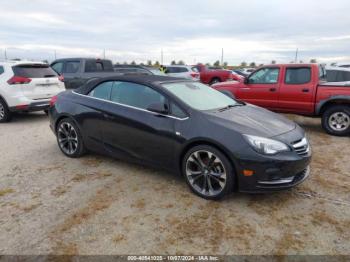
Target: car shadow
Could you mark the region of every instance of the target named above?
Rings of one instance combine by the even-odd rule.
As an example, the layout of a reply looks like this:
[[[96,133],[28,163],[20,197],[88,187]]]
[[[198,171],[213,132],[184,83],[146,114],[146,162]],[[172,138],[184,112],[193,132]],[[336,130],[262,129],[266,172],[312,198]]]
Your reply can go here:
[[[11,122],[9,123],[18,123],[35,122],[39,122],[44,120],[48,120],[48,116],[43,112],[32,112],[28,113],[14,113],[12,116]]]

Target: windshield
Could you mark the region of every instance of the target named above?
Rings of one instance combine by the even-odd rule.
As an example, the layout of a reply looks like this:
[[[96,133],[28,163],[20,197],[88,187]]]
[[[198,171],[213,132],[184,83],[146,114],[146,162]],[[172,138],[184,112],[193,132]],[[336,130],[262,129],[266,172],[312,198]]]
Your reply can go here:
[[[200,110],[210,110],[224,108],[231,105],[233,106],[238,104],[236,101],[221,92],[217,91],[210,87],[201,83],[191,82],[181,82],[179,83],[173,83],[163,84],[162,86],[184,102],[189,106],[195,109]]]

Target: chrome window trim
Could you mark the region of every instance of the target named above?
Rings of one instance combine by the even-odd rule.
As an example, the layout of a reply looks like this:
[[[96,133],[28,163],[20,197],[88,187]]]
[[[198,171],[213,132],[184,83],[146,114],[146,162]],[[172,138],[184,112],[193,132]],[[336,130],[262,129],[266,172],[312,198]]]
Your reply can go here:
[[[189,119],[189,117],[182,118],[174,117],[176,116],[166,115],[162,114],[153,112],[148,110],[132,106],[116,102],[108,100],[102,99],[87,95],[80,94],[74,91],[71,92],[77,95],[90,98],[101,101],[107,102],[118,105],[133,109],[134,109],[145,112],[150,113],[154,115],[160,115],[165,117],[174,119],[182,121]]]

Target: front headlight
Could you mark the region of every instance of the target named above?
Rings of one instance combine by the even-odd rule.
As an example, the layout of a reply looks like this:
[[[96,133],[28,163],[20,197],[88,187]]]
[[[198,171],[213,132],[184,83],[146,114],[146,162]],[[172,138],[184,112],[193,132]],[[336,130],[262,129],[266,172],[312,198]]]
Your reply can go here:
[[[253,148],[259,153],[270,155],[271,155],[275,154],[279,152],[290,151],[290,148],[285,144],[279,141],[262,137],[247,135],[243,135],[244,137]]]

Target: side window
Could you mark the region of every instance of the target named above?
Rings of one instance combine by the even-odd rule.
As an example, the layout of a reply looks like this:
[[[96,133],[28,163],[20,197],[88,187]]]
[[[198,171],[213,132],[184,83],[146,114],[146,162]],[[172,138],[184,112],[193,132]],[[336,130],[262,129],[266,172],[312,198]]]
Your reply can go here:
[[[4,73],[4,67],[2,66],[0,66],[0,75]]]
[[[285,83],[288,84],[305,84],[310,82],[311,80],[311,68],[307,67],[302,68],[298,68],[292,67],[294,68],[287,68],[286,70]]]
[[[194,72],[198,73],[199,71],[197,67],[193,67],[190,69]]]
[[[89,94],[89,96],[90,96],[101,99],[108,100],[110,99],[111,91],[113,84],[112,80],[107,82],[105,82],[101,83],[94,88]]]
[[[61,74],[63,70],[63,62],[58,62],[54,64],[50,67],[56,72],[56,73]]]
[[[79,61],[67,61],[66,63],[64,72],[67,73],[77,73],[79,69],[80,63]]]
[[[279,68],[263,68],[253,73],[249,78],[249,83],[252,84],[273,84],[278,82],[279,70]]]
[[[175,116],[176,117],[183,118],[187,117],[186,113],[179,107],[176,104],[172,103],[171,104],[171,115]]]
[[[330,82],[336,82],[337,80],[337,72],[339,71],[335,70],[327,70],[327,81]]]
[[[147,86],[129,82],[114,82],[113,89],[112,87],[111,101],[126,105],[135,107],[143,109],[147,109],[151,104],[158,103],[165,103],[166,101],[165,97],[156,91],[151,88]]]

